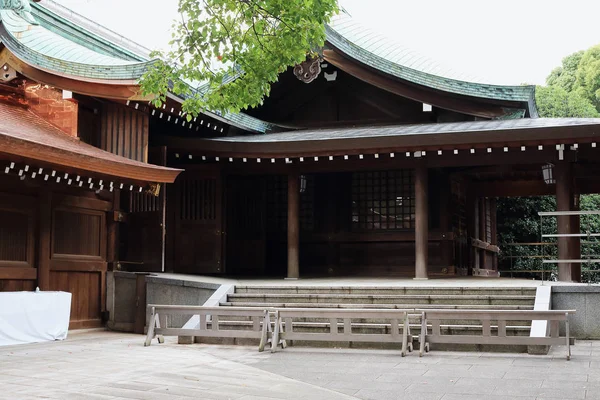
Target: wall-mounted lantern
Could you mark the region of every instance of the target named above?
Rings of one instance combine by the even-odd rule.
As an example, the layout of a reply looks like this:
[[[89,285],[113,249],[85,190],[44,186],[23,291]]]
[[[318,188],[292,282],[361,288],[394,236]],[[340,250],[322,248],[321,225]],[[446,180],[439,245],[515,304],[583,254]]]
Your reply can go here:
[[[555,184],[556,182],[555,178],[553,174],[554,166],[552,163],[548,163],[542,166],[543,178],[546,184],[550,185],[551,184]]]
[[[304,193],[306,192],[307,184],[307,179],[305,175],[300,175],[300,182],[299,189],[300,193]]]

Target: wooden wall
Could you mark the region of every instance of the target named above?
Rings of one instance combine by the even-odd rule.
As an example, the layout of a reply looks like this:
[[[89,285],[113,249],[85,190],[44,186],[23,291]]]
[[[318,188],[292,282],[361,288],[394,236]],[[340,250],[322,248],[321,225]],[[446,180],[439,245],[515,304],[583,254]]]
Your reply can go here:
[[[148,158],[149,122],[149,118],[148,114],[122,105],[111,103],[105,103],[102,107],[101,118],[100,141],[100,148],[115,154],[138,161],[147,162]]]
[[[71,329],[102,326],[102,313],[105,309],[105,291],[107,264],[107,211],[112,209],[112,202],[97,199],[92,192],[78,191],[49,191],[47,187],[39,187],[32,183],[24,183],[13,177],[0,177],[0,184],[0,251],[0,291],[35,290],[36,286],[43,290],[58,290],[72,293]]]

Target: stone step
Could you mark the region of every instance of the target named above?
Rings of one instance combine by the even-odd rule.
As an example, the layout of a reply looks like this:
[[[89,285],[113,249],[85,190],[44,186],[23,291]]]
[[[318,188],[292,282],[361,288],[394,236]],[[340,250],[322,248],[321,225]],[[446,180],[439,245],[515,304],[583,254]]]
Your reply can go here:
[[[533,310],[533,304],[487,305],[451,304],[370,304],[348,303],[299,303],[277,302],[267,303],[263,302],[229,301],[220,303],[220,306],[251,307],[294,308],[323,308],[368,309],[416,309],[420,308],[425,309],[466,309],[489,310]]]
[[[235,293],[228,295],[228,302],[252,302],[275,303],[333,303],[360,304],[437,304],[464,305],[510,305],[533,304],[536,296],[514,295],[403,295],[365,295],[343,294],[247,294]]]
[[[525,295],[534,296],[536,292],[536,288],[510,287],[505,288],[495,287],[486,288],[484,287],[397,287],[391,286],[385,287],[363,286],[335,286],[331,287],[315,286],[236,286],[235,292],[241,294],[360,294],[377,295],[381,294],[386,295],[428,295],[432,294],[443,295]]]

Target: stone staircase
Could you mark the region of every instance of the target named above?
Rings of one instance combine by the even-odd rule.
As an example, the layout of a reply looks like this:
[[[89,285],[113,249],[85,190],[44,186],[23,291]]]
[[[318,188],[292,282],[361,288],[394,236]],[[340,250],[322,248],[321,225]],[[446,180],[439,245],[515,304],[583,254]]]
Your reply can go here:
[[[536,288],[508,287],[374,287],[358,286],[348,287],[302,286],[236,286],[235,293],[229,294],[221,306],[299,308],[366,308],[397,309],[410,308],[509,310],[530,310],[534,307]],[[449,320],[442,322],[442,333],[455,335],[481,333],[481,326],[474,321]],[[368,334],[373,333],[382,333],[390,329],[390,325],[376,319],[353,319],[353,332]],[[308,332],[322,332],[326,329],[324,321],[317,318],[304,318],[294,323],[294,330]],[[520,321],[512,321],[506,330],[507,335],[530,335],[530,322]],[[221,326],[227,325],[227,329],[249,329],[253,321],[231,317],[226,320],[219,320]],[[420,331],[420,319],[417,314],[410,318],[412,336],[417,337]],[[451,345],[446,349],[475,350],[481,351],[490,349],[479,346]],[[526,351],[508,346],[505,350],[516,351]],[[497,327],[492,320],[492,335]],[[381,344],[366,347],[382,348]],[[356,344],[348,343],[348,347],[356,347]],[[340,343],[330,344],[339,348]],[[288,343],[292,345],[302,345],[302,343]],[[329,346],[329,343],[319,343],[323,346]],[[342,321],[338,323],[341,329]],[[385,348],[391,348],[388,343]]]

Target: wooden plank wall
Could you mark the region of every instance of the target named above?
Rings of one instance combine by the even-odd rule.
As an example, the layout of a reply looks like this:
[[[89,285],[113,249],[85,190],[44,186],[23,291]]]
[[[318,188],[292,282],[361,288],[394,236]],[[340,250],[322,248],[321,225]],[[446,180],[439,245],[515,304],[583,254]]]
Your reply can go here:
[[[58,290],[72,293],[71,329],[102,326],[102,312],[106,310],[105,297],[107,238],[107,213],[112,207],[112,203],[95,198],[93,193],[80,191],[70,194],[49,191],[45,188],[25,185],[14,177],[0,177],[0,222],[0,291],[31,291],[38,287],[42,290]]]
[[[103,105],[101,120],[100,139],[100,148],[115,154],[138,161],[147,162],[148,158],[149,114],[122,105],[110,103]]]

